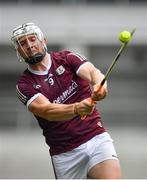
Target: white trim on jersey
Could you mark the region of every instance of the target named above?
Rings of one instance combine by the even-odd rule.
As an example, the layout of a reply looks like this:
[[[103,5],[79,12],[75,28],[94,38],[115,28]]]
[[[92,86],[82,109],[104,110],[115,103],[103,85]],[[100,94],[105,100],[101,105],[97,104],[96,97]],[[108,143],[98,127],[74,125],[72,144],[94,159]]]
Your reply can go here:
[[[73,55],[77,57],[82,61],[86,60],[86,57],[82,55],[74,53],[70,53],[69,55]]]
[[[16,92],[18,96],[18,97],[20,100],[21,101],[24,103],[26,103],[27,99],[28,99],[27,96],[26,96],[22,93],[21,92],[18,87],[18,85],[16,85]]]
[[[39,96],[43,94],[40,93],[38,93],[36,94],[28,100],[27,105],[26,103],[27,107],[28,109],[28,107],[31,103],[33,101]]]
[[[76,72],[77,76],[78,75],[79,71],[84,65],[88,63],[91,64],[91,63],[87,61],[88,62],[86,62],[79,66],[79,67]]]
[[[44,75],[48,74],[48,72],[50,68],[52,63],[50,54],[47,55],[49,55],[48,58],[48,65],[46,70],[42,71],[38,71],[32,70],[28,65],[28,70],[34,74],[39,75]]]

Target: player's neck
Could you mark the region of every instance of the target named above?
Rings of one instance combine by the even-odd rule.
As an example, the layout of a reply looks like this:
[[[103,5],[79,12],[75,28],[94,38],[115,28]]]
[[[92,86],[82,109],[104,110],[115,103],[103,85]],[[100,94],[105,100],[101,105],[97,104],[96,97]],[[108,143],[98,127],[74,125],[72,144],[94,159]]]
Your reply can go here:
[[[35,71],[43,71],[47,70],[48,65],[48,61],[49,55],[47,52],[46,54],[42,61],[38,63],[35,65],[29,65],[29,68]]]

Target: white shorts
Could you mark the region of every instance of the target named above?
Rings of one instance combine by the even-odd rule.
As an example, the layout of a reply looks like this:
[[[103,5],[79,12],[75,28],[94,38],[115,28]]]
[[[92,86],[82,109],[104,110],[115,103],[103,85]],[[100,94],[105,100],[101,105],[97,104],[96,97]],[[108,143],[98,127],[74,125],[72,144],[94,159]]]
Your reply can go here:
[[[52,162],[54,167],[56,179],[86,179],[89,171],[92,167],[99,163],[109,159],[116,159],[118,160],[116,152],[113,145],[113,141],[110,136],[107,132],[104,132],[103,134],[97,135],[85,143],[74,149],[65,153],[64,153],[57,155],[53,155],[52,158]]]

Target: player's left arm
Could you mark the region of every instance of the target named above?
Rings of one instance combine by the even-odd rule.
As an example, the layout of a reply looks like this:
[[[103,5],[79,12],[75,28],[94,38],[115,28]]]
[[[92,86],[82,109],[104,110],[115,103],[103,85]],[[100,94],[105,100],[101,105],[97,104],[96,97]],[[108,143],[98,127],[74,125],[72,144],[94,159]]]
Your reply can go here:
[[[93,93],[92,95],[95,100],[98,101],[105,98],[107,94],[108,90],[107,89],[107,82],[105,82],[103,86],[100,86],[100,84],[104,77],[104,74],[91,63],[89,62],[85,62],[87,63],[82,64],[77,71],[77,75],[83,79],[89,82],[93,87]]]

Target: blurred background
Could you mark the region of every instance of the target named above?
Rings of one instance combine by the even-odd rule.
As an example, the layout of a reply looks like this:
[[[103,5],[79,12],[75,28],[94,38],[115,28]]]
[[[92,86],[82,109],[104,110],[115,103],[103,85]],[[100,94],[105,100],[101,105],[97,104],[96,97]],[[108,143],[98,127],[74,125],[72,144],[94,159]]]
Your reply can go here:
[[[13,28],[25,22],[34,22],[41,28],[48,40],[48,51],[56,51],[66,49],[85,55],[95,66],[105,73],[112,60],[116,54],[121,44],[118,40],[118,34],[125,29],[131,31],[135,26],[137,29],[133,38],[117,63],[111,76],[108,81],[109,93],[108,98],[98,104],[104,124],[110,133],[114,141],[115,146],[121,162],[123,179],[147,179],[147,107],[146,103],[147,97],[147,6],[147,0],[52,0],[0,0],[0,95],[0,179],[53,179],[54,177],[52,166],[48,152],[48,148],[45,142],[36,120],[19,101],[15,94],[15,84],[23,70],[27,67],[25,63],[18,61],[10,40]]]

